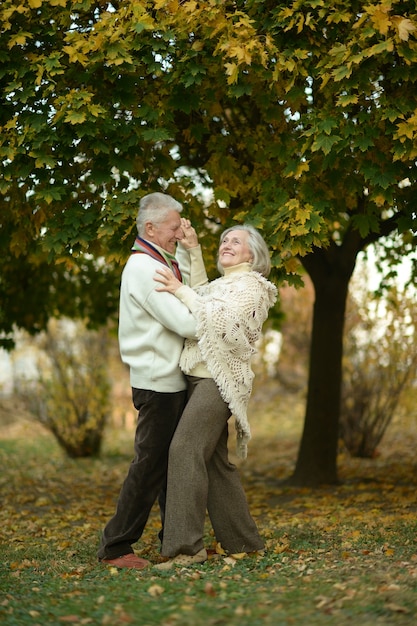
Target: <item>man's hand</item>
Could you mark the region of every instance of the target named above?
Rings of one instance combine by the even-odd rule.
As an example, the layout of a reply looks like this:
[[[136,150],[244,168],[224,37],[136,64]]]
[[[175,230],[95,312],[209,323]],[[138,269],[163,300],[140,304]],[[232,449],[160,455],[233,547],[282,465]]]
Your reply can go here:
[[[187,249],[193,248],[199,245],[198,238],[195,230],[192,226],[190,220],[185,218],[181,218],[181,228],[184,235],[180,242],[183,247]]]

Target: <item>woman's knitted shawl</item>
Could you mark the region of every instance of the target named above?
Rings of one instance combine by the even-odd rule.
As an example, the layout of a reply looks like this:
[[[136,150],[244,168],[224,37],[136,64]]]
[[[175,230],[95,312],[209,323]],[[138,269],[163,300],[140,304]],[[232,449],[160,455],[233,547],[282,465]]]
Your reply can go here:
[[[197,321],[197,334],[198,342],[186,339],[179,366],[187,372],[203,360],[218,387],[221,395],[234,415],[237,433],[237,455],[244,459],[247,454],[247,444],[251,435],[247,415],[247,408],[252,389],[254,374],[251,367],[251,357],[256,352],[254,345],[259,337],[270,307],[275,303],[277,296],[277,288],[259,273],[254,271],[227,275],[196,289],[197,296],[194,301],[191,310]]]

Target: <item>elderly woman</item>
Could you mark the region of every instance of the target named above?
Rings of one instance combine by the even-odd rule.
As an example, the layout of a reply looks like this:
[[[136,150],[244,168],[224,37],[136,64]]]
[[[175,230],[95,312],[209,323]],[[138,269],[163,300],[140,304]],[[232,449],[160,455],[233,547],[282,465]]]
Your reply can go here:
[[[250,432],[247,416],[247,407],[252,388],[253,374],[251,363],[255,343],[260,336],[263,324],[277,297],[276,287],[266,278],[270,271],[269,251],[261,235],[250,225],[241,225],[227,229],[221,236],[218,254],[218,267],[221,277],[194,290],[178,281],[172,273],[160,268],[154,278],[162,285],[156,290],[171,292],[188,307],[197,320],[197,340],[186,339],[179,365],[188,378],[189,398],[170,446],[166,513],[161,554],[170,559],[156,566],[162,569],[204,562],[208,557],[203,542],[206,508],[209,514],[216,538],[227,553],[255,552],[263,549],[264,545],[250,512],[236,466],[228,461],[228,419],[234,414],[237,434],[237,455],[245,459]]]

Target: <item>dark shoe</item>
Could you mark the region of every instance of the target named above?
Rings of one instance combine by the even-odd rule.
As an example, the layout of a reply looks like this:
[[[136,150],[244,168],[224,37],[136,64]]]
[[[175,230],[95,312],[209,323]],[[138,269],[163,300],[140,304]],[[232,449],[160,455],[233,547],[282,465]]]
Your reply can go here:
[[[150,565],[150,562],[144,559],[139,557],[132,553],[131,553],[112,559],[102,559],[101,562],[107,565],[111,565],[120,568],[127,568],[144,569]]]
[[[160,563],[154,566],[154,568],[160,571],[164,571],[169,570],[175,567],[187,567],[196,564],[201,564],[207,560],[207,552],[204,548],[194,555],[190,555],[180,554],[172,558],[165,562]]]

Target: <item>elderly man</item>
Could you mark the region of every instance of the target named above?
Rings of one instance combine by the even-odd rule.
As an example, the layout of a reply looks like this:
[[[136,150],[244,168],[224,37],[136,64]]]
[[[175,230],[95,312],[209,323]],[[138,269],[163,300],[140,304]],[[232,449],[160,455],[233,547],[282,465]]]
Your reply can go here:
[[[136,222],[138,234],[122,275],[120,296],[119,343],[122,360],[129,366],[133,403],[138,412],[138,418],[134,444],[135,455],[121,489],[115,513],[104,528],[98,555],[100,562],[120,567],[143,569],[149,565],[148,561],[135,555],[132,546],[141,537],[153,505],[158,497],[161,510],[162,527],[164,518],[168,454],[170,443],[186,402],[186,381],[178,365],[185,337],[195,338],[196,322],[187,307],[167,293],[157,293],[154,278],[156,270],[162,266],[170,268],[180,280],[194,286],[204,283],[207,279],[197,236],[189,221],[181,217],[182,205],[170,196],[162,193],[151,193],[141,199]],[[175,255],[177,251],[179,264]]]

